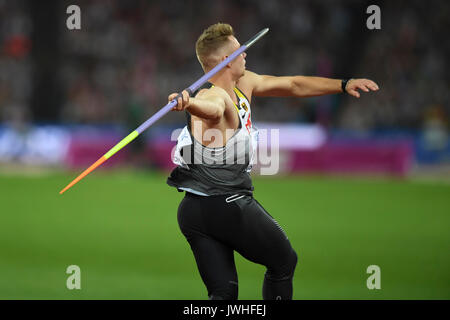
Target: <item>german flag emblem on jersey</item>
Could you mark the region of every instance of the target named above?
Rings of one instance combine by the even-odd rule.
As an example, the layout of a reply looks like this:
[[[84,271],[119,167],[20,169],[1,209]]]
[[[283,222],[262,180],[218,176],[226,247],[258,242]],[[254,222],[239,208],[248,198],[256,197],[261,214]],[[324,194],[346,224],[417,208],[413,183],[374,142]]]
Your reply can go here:
[[[248,108],[245,102],[243,102],[245,101],[241,102],[241,104],[240,104],[243,109],[247,112],[248,110]]]

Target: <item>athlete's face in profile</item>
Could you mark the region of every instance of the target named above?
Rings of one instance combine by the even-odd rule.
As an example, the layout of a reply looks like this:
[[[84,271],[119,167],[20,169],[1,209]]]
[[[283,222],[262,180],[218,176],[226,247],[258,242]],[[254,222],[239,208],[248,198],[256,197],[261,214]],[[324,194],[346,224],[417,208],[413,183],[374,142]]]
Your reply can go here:
[[[231,64],[231,70],[233,74],[237,78],[239,78],[243,76],[245,71],[246,57],[246,53],[244,52],[241,54],[229,64]],[[230,43],[227,47],[227,51],[226,55],[228,56],[230,55],[240,47],[240,43],[238,41],[234,36],[230,36]]]

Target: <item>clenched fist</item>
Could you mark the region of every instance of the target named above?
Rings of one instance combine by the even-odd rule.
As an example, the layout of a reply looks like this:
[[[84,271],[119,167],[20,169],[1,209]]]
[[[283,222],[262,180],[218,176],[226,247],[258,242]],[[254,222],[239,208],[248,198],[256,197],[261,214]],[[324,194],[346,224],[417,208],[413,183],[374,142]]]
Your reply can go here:
[[[183,90],[180,97],[178,93],[173,93],[168,96],[168,100],[169,102],[173,100],[173,99],[177,99],[178,104],[174,107],[171,109],[177,111],[182,111],[188,108],[189,106],[190,99],[189,94],[186,90]]]

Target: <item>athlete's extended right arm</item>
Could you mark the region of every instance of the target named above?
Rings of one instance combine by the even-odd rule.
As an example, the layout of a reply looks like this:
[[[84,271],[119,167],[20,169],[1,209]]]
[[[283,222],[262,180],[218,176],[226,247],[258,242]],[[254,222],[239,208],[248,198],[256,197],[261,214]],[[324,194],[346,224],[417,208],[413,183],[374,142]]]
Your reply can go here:
[[[186,110],[193,115],[197,117],[214,121],[219,121],[223,116],[225,109],[225,102],[223,98],[219,95],[215,94],[209,90],[202,90],[194,97],[189,97],[188,93],[185,89],[182,93],[183,98],[178,98],[178,105],[172,109],[178,111]],[[178,93],[173,93],[168,97],[169,101],[177,97]]]

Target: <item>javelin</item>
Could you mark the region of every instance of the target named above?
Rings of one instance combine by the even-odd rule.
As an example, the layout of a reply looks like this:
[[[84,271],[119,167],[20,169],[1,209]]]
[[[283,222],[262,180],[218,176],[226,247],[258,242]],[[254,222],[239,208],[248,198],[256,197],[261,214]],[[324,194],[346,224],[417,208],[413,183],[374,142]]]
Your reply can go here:
[[[118,143],[99,159],[63,189],[59,192],[62,194],[102,164],[120,150],[132,141],[154,123],[167,113],[178,104],[178,98],[183,96],[180,94],[142,124],[135,130]],[[191,95],[218,72],[227,64],[233,60],[238,56],[245,51],[270,30],[266,28],[257,33],[257,34],[220,63],[185,90]]]

